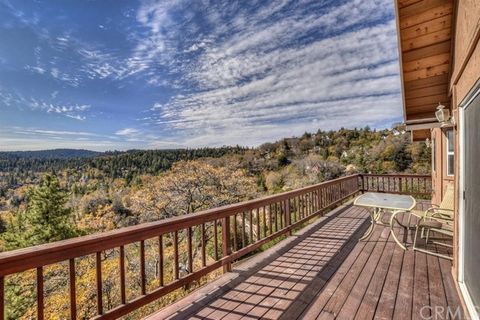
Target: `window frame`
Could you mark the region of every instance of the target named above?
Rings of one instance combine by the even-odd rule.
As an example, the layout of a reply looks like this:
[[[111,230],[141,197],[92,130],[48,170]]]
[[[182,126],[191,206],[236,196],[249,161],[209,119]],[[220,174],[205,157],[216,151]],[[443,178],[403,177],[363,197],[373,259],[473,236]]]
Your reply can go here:
[[[453,177],[455,173],[455,166],[454,168],[455,162],[454,153],[455,149],[454,140],[454,134],[453,129],[448,129],[445,131],[446,141],[446,150],[445,148],[446,154],[446,176],[451,177]],[[449,172],[450,164],[450,156],[452,156],[453,161],[452,159],[453,164],[452,168],[453,172]],[[451,139],[452,141],[452,151],[449,150],[450,142]],[[449,137],[450,132],[451,133],[451,137]]]

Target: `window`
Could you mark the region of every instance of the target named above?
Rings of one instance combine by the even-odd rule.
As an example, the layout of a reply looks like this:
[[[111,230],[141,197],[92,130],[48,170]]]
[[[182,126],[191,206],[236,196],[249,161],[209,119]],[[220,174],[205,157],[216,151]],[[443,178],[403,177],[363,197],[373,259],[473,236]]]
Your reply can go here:
[[[436,158],[436,149],[435,138],[432,138],[431,145],[432,162],[431,167],[433,172],[435,172]]]
[[[453,176],[454,174],[454,138],[453,131],[454,130],[450,129],[446,131],[447,143],[446,158],[447,156],[447,175],[449,176]]]

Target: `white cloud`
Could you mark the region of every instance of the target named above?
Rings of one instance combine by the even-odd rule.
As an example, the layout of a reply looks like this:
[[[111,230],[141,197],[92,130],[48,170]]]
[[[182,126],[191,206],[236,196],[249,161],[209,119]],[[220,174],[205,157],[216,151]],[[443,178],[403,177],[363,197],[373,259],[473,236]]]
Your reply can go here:
[[[42,111],[49,114],[56,114],[71,118],[78,120],[85,120],[86,118],[85,114],[91,109],[91,105],[83,104],[66,104],[46,102],[46,101],[34,98],[27,98],[20,94],[13,91],[2,90],[0,86],[0,103],[6,106],[15,107],[21,110],[25,110]],[[59,91],[55,91],[49,96],[54,100],[57,96]]]
[[[44,111],[48,113],[53,113],[60,114],[73,119],[80,120],[85,120],[86,116],[80,114],[90,109],[92,107],[89,105],[77,105],[79,104],[71,105],[64,105],[49,103],[42,101],[37,100],[32,98],[29,103],[29,106],[34,110],[40,110]]]
[[[391,0],[299,1],[288,0],[262,1],[250,6],[228,1],[211,3],[176,0],[143,0],[134,15],[131,11],[123,15],[136,26],[126,29],[126,42],[122,48],[108,48],[99,43],[85,43],[66,34],[54,38],[56,48],[63,51],[68,44],[78,62],[78,69],[72,60],[73,71],[58,61],[45,65],[40,64],[41,47],[35,48],[36,63],[26,68],[78,88],[84,79],[113,80],[127,88],[131,84],[165,87],[158,102],[150,102],[140,114],[136,114],[141,129],[130,127],[116,131],[114,135],[119,140],[135,143],[142,142],[151,146],[208,146],[228,144],[254,145],[307,131],[369,125],[374,126],[386,126],[401,118],[401,102],[395,27]],[[52,92],[53,103],[26,100],[24,104],[33,109],[82,120],[90,114],[90,106],[82,104],[60,103]],[[0,92],[0,97],[6,105],[15,105],[14,96]]]
[[[86,119],[86,117],[84,116],[78,115],[74,115],[66,114],[65,116],[70,118],[82,121]]]
[[[262,10],[251,16],[237,15],[239,22],[229,25],[230,30],[224,24],[212,33],[222,35],[222,41],[217,41],[199,49],[199,45],[192,44],[186,51],[201,52],[193,62],[186,62],[184,79],[200,89],[190,93],[183,91],[166,103],[157,103],[150,109],[154,115],[146,122],[170,129],[182,135],[176,139],[190,146],[204,145],[241,144],[255,145],[262,142],[318,129],[334,129],[342,126],[351,127],[388,125],[400,119],[401,111],[395,26],[393,19],[382,23],[371,23],[393,12],[392,4],[388,0],[365,1],[354,0],[319,15],[317,11],[306,15],[301,10],[288,16],[272,19],[268,18],[287,4],[283,2],[267,5],[275,7]],[[321,30],[324,34],[323,38],[298,45],[298,37]]]
[[[120,130],[114,133],[117,135],[122,136],[133,136],[138,134],[141,132],[137,129],[133,128],[125,128]]]
[[[43,74],[47,71],[44,68],[36,66],[31,66],[27,65],[26,67],[25,65],[25,69],[39,74]]]

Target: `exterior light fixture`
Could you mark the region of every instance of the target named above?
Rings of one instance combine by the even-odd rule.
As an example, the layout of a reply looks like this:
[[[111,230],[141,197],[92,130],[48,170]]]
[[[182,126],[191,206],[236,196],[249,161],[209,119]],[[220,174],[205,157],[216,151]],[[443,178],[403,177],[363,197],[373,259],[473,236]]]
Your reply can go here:
[[[439,123],[441,123],[442,127],[447,126],[454,125],[454,121],[452,117],[450,115],[450,110],[440,103],[439,104],[437,107],[437,111],[435,113],[436,118]]]

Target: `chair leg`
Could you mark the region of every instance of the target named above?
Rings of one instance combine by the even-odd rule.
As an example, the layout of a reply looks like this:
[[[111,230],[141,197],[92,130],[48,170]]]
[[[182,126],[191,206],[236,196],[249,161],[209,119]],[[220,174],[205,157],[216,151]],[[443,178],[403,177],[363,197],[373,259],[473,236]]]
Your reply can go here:
[[[407,229],[410,229],[411,221],[412,214],[409,214],[409,216],[407,222]]]
[[[415,234],[413,244],[413,250],[416,250],[416,245],[419,228],[419,226],[417,225],[415,230]],[[421,233],[423,233],[424,228],[423,227]]]
[[[426,240],[426,245],[428,245],[429,237],[430,233],[430,229],[428,228],[427,227]]]

